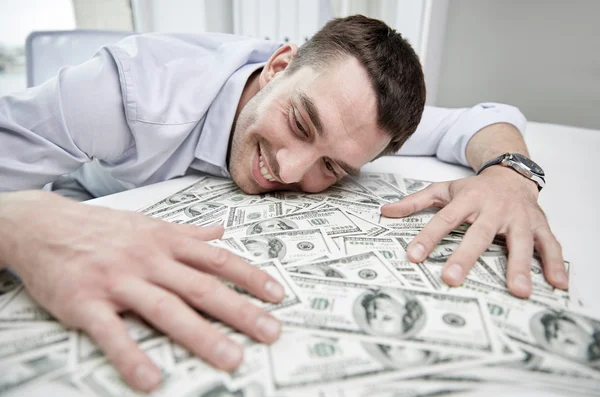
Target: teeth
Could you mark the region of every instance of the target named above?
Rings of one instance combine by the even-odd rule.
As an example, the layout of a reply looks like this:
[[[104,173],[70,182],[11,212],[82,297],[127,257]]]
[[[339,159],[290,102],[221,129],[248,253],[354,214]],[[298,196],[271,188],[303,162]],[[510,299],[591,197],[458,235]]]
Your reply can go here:
[[[275,180],[275,178],[271,175],[268,172],[268,171],[264,165],[265,165],[265,163],[262,155],[260,155],[259,158],[260,171],[264,178],[269,181],[272,182],[276,181]]]

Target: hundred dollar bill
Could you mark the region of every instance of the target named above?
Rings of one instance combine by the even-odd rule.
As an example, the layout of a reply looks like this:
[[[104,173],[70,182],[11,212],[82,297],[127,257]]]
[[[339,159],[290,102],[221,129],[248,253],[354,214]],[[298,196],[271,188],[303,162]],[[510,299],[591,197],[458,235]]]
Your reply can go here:
[[[8,394],[19,390],[24,389],[35,385],[61,376],[69,370],[69,343],[61,343],[53,349],[40,349],[37,354],[26,355],[20,360],[13,360],[6,362],[0,360],[0,395]]]
[[[32,326],[42,322],[54,322],[54,317],[34,301],[22,284],[16,293],[12,294],[10,298],[6,301],[4,305],[0,310],[0,327],[32,325]]]
[[[365,181],[378,180],[384,181],[401,191],[405,193],[406,189],[404,179],[401,175],[397,174],[389,173],[367,172],[362,171],[358,176],[352,178],[360,183]]]
[[[150,216],[157,211],[164,209],[168,209],[178,205],[187,203],[198,200],[198,198],[195,193],[201,192],[205,190],[202,186],[206,179],[206,177],[201,177],[191,185],[175,193],[170,195],[159,201],[149,206],[140,209],[137,211]]]
[[[271,360],[270,365],[276,391],[285,394],[285,389],[312,386],[343,381],[346,386],[350,382],[373,382],[435,374],[450,369],[454,370],[480,364],[480,358],[458,355],[445,352],[443,350],[412,346],[399,343],[392,345],[339,336],[329,336],[297,331],[285,331],[275,343],[269,346]]]
[[[100,363],[99,365],[86,367],[84,371],[76,374],[74,378],[74,383],[85,392],[93,395],[105,397],[126,397],[133,396],[137,397],[141,395],[129,387],[120,376],[115,367],[108,363]],[[146,342],[140,345],[140,347],[158,367],[163,374],[163,380],[169,377],[174,368],[174,361],[171,348],[167,338],[160,337]],[[160,388],[156,392],[160,392]]]
[[[19,278],[9,270],[5,268],[6,269],[0,269],[0,309],[2,309],[5,304],[22,288],[22,284]]]
[[[224,207],[224,205],[214,202],[208,201],[204,202],[200,201],[196,201],[182,206],[175,210],[164,214],[156,215],[156,218],[170,222],[177,223],[186,223],[189,221],[195,221],[208,214]]]
[[[278,231],[285,231],[303,229],[323,228],[328,236],[332,237],[352,234],[365,233],[348,216],[345,212],[337,208],[330,208],[332,209],[308,210],[288,215],[276,217],[242,225],[226,228],[224,237],[238,237],[254,235]]]
[[[354,192],[363,193],[370,195],[373,193],[353,178],[343,178],[331,187],[332,188],[350,192]]]
[[[402,340],[423,346],[443,346],[457,350],[464,354],[476,354],[483,355],[498,354],[500,350],[499,340],[495,337],[486,309],[477,297],[446,294],[439,292],[386,287],[375,287],[371,285],[326,279],[317,279],[291,275],[292,280],[296,282],[300,292],[306,298],[305,303],[280,311],[277,315],[285,324],[322,332],[340,333],[367,338],[383,343],[392,343]]]
[[[427,223],[432,219],[439,210],[440,209],[434,208],[429,208],[414,213],[409,216],[402,218],[390,218],[382,216],[379,221],[379,224],[392,229],[413,229],[411,230],[424,228]]]
[[[482,386],[480,382],[472,381],[437,380],[417,378],[415,379],[406,379],[395,381],[371,383],[367,380],[363,383],[349,387],[343,384],[327,385],[319,385],[315,387],[292,389],[286,389],[285,392],[280,392],[276,397],[305,397],[309,396],[328,397],[425,397],[453,395],[456,393],[459,395],[476,390],[480,390]],[[487,395],[492,390],[488,390],[476,395]]]
[[[406,190],[408,194],[412,194],[424,189],[428,186],[432,184],[433,182],[415,179],[404,178],[404,182],[406,187]]]
[[[361,179],[358,183],[369,191],[374,195],[383,200],[387,202],[394,202],[402,200],[406,196],[406,192],[381,179]]]
[[[351,212],[357,215],[366,220],[373,222],[379,222],[381,215],[379,210],[380,206],[379,205],[369,204],[334,198],[328,198],[325,202],[326,204],[330,204],[334,206]]]
[[[330,188],[320,193],[312,194],[305,196],[308,198],[317,198],[321,201],[331,198],[345,200],[358,203],[369,204],[378,206],[382,203],[384,203],[384,201],[373,195],[369,193],[358,192],[346,190],[339,189],[335,187],[330,187]]]
[[[346,254],[353,254],[373,250],[379,252],[396,270],[410,285],[420,288],[426,288],[430,285],[423,280],[415,265],[408,260],[405,250],[396,239],[388,237],[373,237],[351,236],[341,236],[343,243],[343,249]]]
[[[377,253],[373,251],[370,251],[321,261],[294,266],[288,266],[284,269],[292,273],[297,273],[306,276],[310,276],[343,279],[346,281],[359,282],[384,286],[406,286],[407,282],[401,278],[403,277]]]
[[[330,255],[335,252],[334,243],[327,236],[323,229],[306,229],[302,230],[290,230],[256,235],[240,238],[240,242],[245,248],[249,256],[256,261],[263,261],[275,259],[279,260],[282,264],[286,264],[320,257],[324,255]]]
[[[66,329],[56,322],[28,328],[14,328],[0,329],[0,363],[5,364],[16,361],[22,361],[32,356],[39,356],[42,351],[52,351],[58,348],[64,348],[65,343],[70,344],[75,336],[74,332]]]
[[[275,259],[264,262],[253,264],[257,267],[267,273],[282,285],[284,289],[284,297],[280,302],[276,303],[266,302],[254,297],[246,290],[230,282],[224,281],[225,284],[239,293],[245,295],[252,303],[266,311],[272,311],[289,307],[301,303],[301,298],[296,289],[294,282],[290,279],[288,274],[279,261]]]
[[[262,202],[264,203],[230,207],[225,226],[227,227],[244,224],[278,216],[283,215],[283,202]]]
[[[357,225],[363,232],[362,234],[369,236],[379,236],[388,233],[391,229],[382,226],[367,219],[376,217],[377,219],[380,215],[372,216],[363,217],[363,214],[358,214],[350,210],[346,207],[341,207],[330,202],[326,201],[319,204],[312,208],[312,210],[330,209],[336,208],[340,209],[347,215],[349,219]],[[339,203],[341,200],[337,200],[339,205]]]
[[[581,366],[582,370],[596,376],[600,376],[600,319],[578,312],[546,304],[532,299],[522,300],[496,294],[490,294],[486,297],[493,322],[510,337],[533,348],[557,355]]]
[[[548,283],[544,275],[543,266],[540,260],[534,257],[531,260],[530,273],[533,291],[542,295],[550,295],[554,294],[567,299],[569,295],[568,290],[566,291],[556,288]],[[493,244],[481,255],[481,260],[485,262],[502,280],[506,282],[506,271],[508,260],[508,252],[505,246]],[[570,268],[570,263],[565,261],[565,269],[568,275],[569,274]]]

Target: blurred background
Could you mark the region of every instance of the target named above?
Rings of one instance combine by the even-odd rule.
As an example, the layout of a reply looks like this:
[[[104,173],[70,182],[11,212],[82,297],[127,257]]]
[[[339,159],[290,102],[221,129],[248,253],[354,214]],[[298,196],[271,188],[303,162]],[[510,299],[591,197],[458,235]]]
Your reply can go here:
[[[406,36],[419,54],[425,70],[428,92],[428,104],[446,107],[464,107],[487,101],[508,103],[519,107],[529,120],[582,127],[600,129],[600,1],[590,0],[285,0],[0,0],[0,96],[25,89],[27,85],[25,40],[32,31],[95,29],[128,32],[226,32],[285,42],[303,43],[329,19],[359,13],[383,20]]]

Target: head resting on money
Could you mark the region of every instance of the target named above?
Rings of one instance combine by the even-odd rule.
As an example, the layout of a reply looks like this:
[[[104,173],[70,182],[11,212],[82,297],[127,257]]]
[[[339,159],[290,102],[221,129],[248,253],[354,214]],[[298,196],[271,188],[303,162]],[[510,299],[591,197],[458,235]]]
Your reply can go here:
[[[247,231],[247,235],[261,234],[276,231],[289,230],[298,229],[298,226],[293,222],[287,219],[281,218],[277,218],[273,219],[266,219],[258,222],[249,227]]]
[[[398,338],[407,338],[412,336],[420,330],[425,322],[425,313],[421,304],[416,300],[399,291],[393,290],[386,291],[376,290],[367,290],[355,300],[353,310],[353,314],[358,325],[367,333],[379,336],[386,336]]]
[[[578,361],[591,366],[600,368],[600,324],[593,324],[582,317],[571,313],[563,313],[549,310],[537,314],[531,321],[531,327],[532,333],[544,348],[559,355]]]

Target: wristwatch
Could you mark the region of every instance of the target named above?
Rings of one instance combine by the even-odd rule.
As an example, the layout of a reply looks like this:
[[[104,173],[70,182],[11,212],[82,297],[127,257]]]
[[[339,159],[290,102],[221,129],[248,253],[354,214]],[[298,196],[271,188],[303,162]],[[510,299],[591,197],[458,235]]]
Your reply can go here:
[[[545,184],[545,174],[542,168],[532,160],[518,153],[505,153],[487,162],[477,171],[477,175],[487,168],[494,165],[500,165],[512,168],[520,174],[536,183],[538,187],[538,191],[541,191]]]

